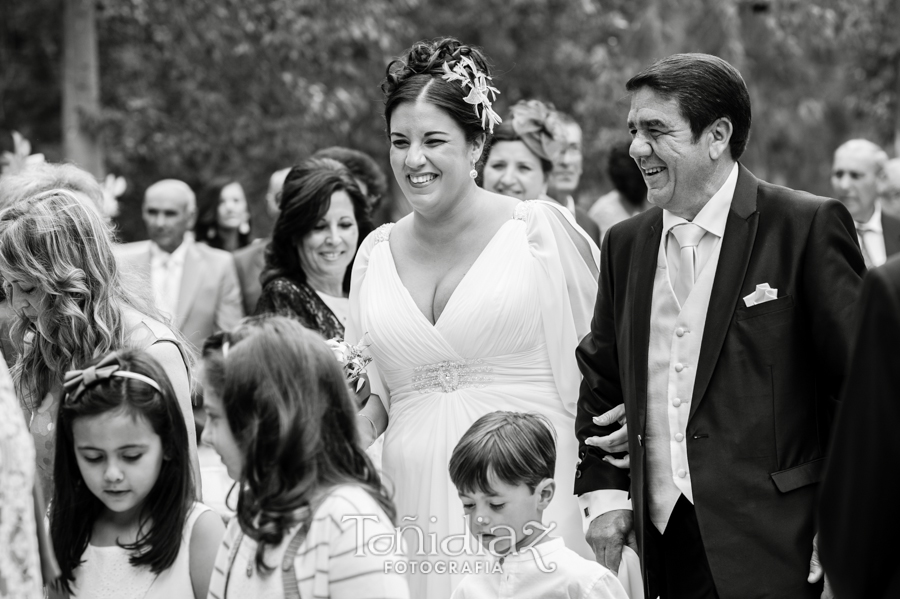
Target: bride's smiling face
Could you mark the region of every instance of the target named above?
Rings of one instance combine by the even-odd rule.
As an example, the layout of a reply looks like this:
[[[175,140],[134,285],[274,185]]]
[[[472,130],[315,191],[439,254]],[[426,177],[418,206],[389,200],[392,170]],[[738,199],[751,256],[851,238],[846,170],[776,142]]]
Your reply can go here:
[[[452,202],[474,187],[474,182],[469,173],[480,157],[483,146],[483,135],[471,143],[466,141],[464,132],[449,114],[439,107],[420,99],[414,103],[406,102],[397,106],[390,118],[391,162],[392,169],[402,191],[414,210],[428,212]]]

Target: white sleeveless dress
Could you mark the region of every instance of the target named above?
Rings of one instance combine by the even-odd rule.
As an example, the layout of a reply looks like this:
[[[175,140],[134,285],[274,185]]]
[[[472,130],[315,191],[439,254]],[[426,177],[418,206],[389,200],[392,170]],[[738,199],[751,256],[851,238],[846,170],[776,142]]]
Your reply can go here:
[[[448,547],[452,553],[467,535],[461,502],[447,472],[452,449],[472,423],[486,413],[499,410],[542,413],[554,424],[557,436],[556,496],[544,516],[544,523],[556,522],[555,535],[563,536],[568,547],[591,559],[593,555],[584,539],[577,500],[572,493],[577,457],[574,417],[581,377],[575,359],[576,344],[588,333],[597,291],[599,252],[565,208],[542,200],[520,203],[511,219],[502,225],[455,290],[435,325],[420,312],[398,275],[390,247],[390,225],[383,226],[365,240],[355,260],[350,296],[351,314],[346,337],[354,342],[364,336],[374,360],[369,369],[373,387],[389,408],[389,424],[384,436],[383,476],[397,506],[401,527],[414,525],[424,533],[404,533],[410,562],[430,561],[432,573],[410,575],[410,596],[446,599],[465,574],[461,558],[453,558],[439,545],[452,534],[460,541]],[[468,558],[470,571],[484,558]],[[585,253],[580,253],[572,237],[578,240]]]
[[[195,503],[186,520],[178,555],[172,566],[158,575],[151,572],[148,567],[134,567],[129,562],[130,552],[118,546],[97,547],[89,544],[82,556],[83,563],[74,571],[75,580],[71,597],[89,599],[192,599],[194,595],[190,572],[190,541],[193,528],[199,517],[211,508],[199,503]]]

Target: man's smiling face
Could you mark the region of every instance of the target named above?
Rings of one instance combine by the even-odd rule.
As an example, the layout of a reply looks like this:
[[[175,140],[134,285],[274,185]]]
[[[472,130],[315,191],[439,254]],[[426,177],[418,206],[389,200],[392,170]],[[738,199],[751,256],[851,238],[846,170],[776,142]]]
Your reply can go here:
[[[629,153],[639,166],[648,189],[648,202],[679,215],[691,212],[691,207],[704,202],[710,198],[706,190],[707,184],[715,171],[715,163],[711,157],[707,136],[702,133],[695,142],[688,119],[682,114],[678,101],[664,97],[652,89],[644,87],[633,92],[628,120],[628,126],[633,138]]]

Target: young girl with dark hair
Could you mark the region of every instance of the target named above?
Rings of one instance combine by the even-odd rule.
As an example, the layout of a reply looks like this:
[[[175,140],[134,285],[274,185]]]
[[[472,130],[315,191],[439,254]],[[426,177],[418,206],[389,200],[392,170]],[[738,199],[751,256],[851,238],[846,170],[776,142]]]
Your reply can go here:
[[[161,366],[144,351],[129,350],[111,353],[83,370],[69,371],[65,378],[65,396],[59,412],[54,477],[56,482],[50,517],[52,541],[65,583],[73,597],[139,599],[205,598],[213,565],[212,556],[225,531],[220,517],[207,507],[196,502],[189,458],[187,429],[171,385]]]
[[[250,597],[405,598],[409,596],[404,575],[406,562],[395,535],[395,510],[374,468],[360,446],[355,426],[356,411],[342,369],[321,337],[285,316],[252,318],[232,331],[211,336],[203,346],[202,377],[209,423],[204,431],[205,440],[217,450],[231,475],[240,482],[236,516],[229,524],[210,584],[210,596],[217,599]],[[369,542],[378,535],[381,539],[372,547]]]

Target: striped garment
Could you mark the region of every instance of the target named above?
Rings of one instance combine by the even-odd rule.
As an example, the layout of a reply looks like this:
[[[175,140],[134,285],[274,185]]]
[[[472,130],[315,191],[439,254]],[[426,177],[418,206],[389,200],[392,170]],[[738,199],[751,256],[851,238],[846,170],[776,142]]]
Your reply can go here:
[[[308,599],[332,598],[373,599],[409,599],[406,577],[398,573],[397,563],[406,561],[402,545],[397,547],[395,528],[374,499],[362,487],[347,485],[334,488],[317,508],[304,541],[297,548],[293,563],[294,574],[299,588],[299,596]],[[291,527],[278,547],[267,549],[265,562],[276,569],[268,574],[262,574],[255,568],[256,542],[242,533],[236,518],[232,518],[218,553],[209,588],[209,599],[234,599],[250,597],[262,599],[292,599],[293,593],[286,593],[283,567],[284,555],[300,526]],[[368,540],[377,535],[382,535],[373,548],[367,546]]]

